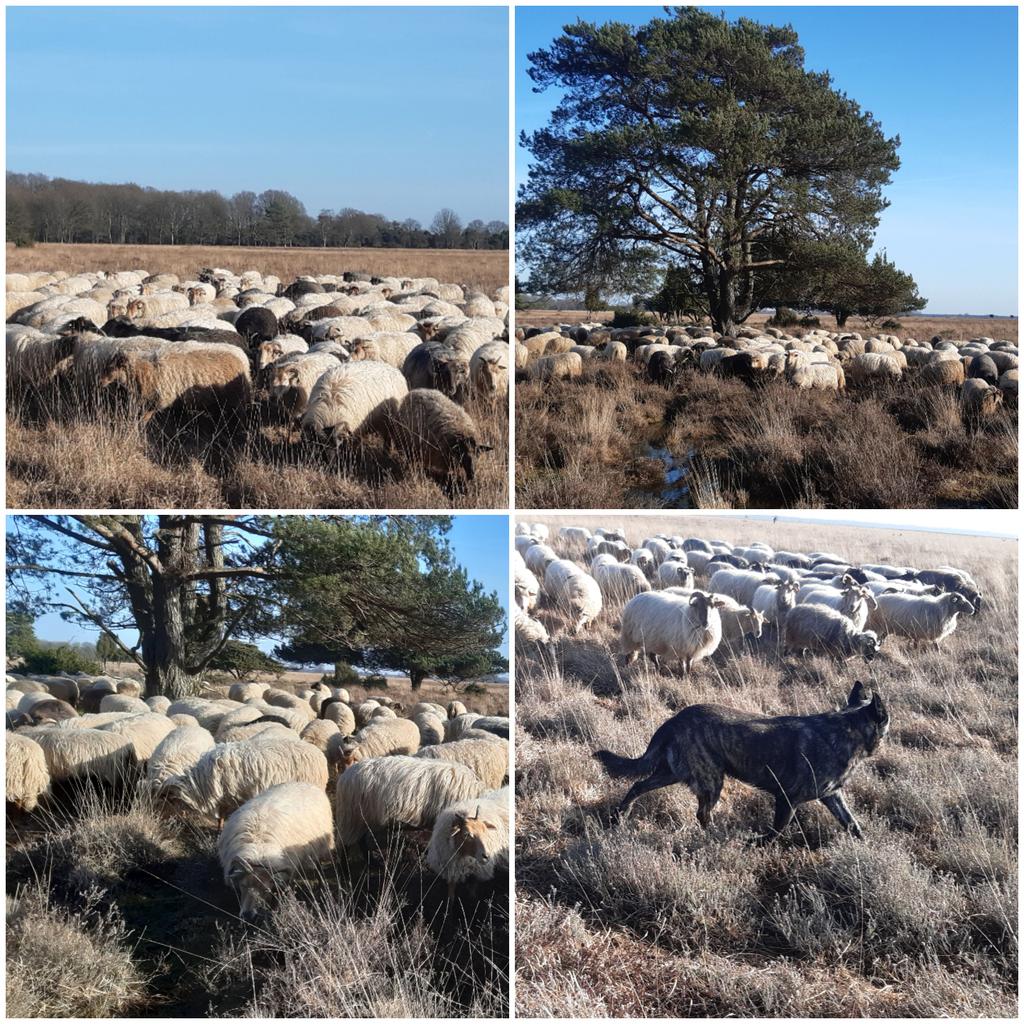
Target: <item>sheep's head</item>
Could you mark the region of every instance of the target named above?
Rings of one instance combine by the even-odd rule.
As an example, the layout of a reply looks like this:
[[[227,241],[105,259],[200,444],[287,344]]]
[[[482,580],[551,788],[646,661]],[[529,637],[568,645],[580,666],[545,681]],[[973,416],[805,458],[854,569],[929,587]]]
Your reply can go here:
[[[746,636],[753,639],[759,639],[762,635],[765,618],[763,613],[756,610],[746,612],[743,616],[743,622]]]
[[[858,635],[858,641],[861,653],[866,663],[870,663],[878,653],[880,648],[880,641],[876,632],[868,630]]]
[[[379,358],[379,349],[375,342],[368,339],[357,339],[352,342],[349,354],[352,361],[369,360]]]
[[[237,891],[240,907],[240,915],[243,921],[249,924],[257,923],[278,891],[290,881],[291,873],[287,868],[274,869],[267,865],[249,863],[237,857],[226,872],[226,881]]]
[[[107,361],[99,377],[99,386],[104,388],[116,384],[128,386],[132,363],[131,354],[127,352],[118,352]]]
[[[975,608],[971,601],[963,595],[957,592],[953,592],[948,595],[948,603],[951,611],[955,614],[974,614]]]
[[[471,858],[484,864],[489,858],[487,842],[489,833],[495,831],[497,827],[493,822],[481,817],[479,804],[473,815],[461,814],[454,817],[450,832],[450,838],[452,846],[458,856]]]
[[[266,342],[260,345],[258,366],[260,370],[264,370],[283,354],[283,350],[279,344],[275,342]]]

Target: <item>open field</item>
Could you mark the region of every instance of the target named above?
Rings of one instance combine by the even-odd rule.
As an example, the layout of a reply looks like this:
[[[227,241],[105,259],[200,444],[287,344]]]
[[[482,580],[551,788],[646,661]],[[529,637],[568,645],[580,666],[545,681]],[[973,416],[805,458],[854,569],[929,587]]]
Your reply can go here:
[[[896,333],[921,339],[928,339],[942,332],[953,340],[964,340],[975,337],[985,336],[1014,341],[1018,341],[1018,321],[1016,317],[959,316],[930,317],[926,314],[902,317],[903,330]],[[611,311],[588,312],[584,310],[545,310],[530,309],[515,311],[516,325],[527,328],[562,323],[573,324],[589,322],[609,323],[614,315]],[[851,317],[843,329],[870,333],[872,328],[862,317]],[[768,313],[754,313],[745,322],[749,326],[763,327],[772,315]],[[840,330],[833,317],[822,313],[819,317],[822,327],[828,330]]]
[[[225,885],[217,853],[218,829],[159,803],[131,770],[114,786],[84,781],[60,784],[30,815],[7,807],[7,1006],[10,1017],[399,1017],[507,1017],[509,956],[508,873],[499,871],[492,882],[468,882],[449,901],[445,882],[428,869],[424,856],[431,829],[390,830],[371,846],[365,865],[336,849],[330,859],[304,871],[256,924],[241,921],[238,896]],[[411,708],[411,701],[454,695],[431,679],[413,696],[407,680],[391,677],[386,690],[351,689],[352,702],[384,693]],[[485,684],[487,692],[462,695],[468,707],[493,714],[508,715],[508,687]],[[288,691],[319,678],[317,673],[290,673],[262,678]],[[225,697],[228,685],[209,682],[202,691],[208,697]],[[333,775],[327,791],[333,802]]]
[[[537,615],[556,638],[547,653],[530,656],[517,644],[516,867],[517,1014],[521,1017],[1015,1017],[1017,1013],[1017,545],[1012,541],[917,532],[745,520],[740,517],[651,515],[619,522],[587,515],[551,516],[538,511],[521,517],[549,525],[555,550],[559,525],[622,528],[630,545],[660,533],[747,543],[755,540],[792,551],[828,550],[852,560],[932,567],[951,563],[974,574],[984,594],[981,613],[966,619],[936,648],[887,637],[872,664],[780,657],[770,630],[753,647],[731,654],[720,650],[685,677],[637,663],[627,669],[616,663],[619,614],[608,607],[581,637],[564,634],[562,617],[543,604]],[[841,706],[856,679],[882,692],[892,718],[888,736],[843,787],[865,834],[860,843],[844,834],[822,806],[806,803],[780,840],[763,846],[751,842],[771,821],[770,797],[729,778],[708,832],[695,821],[696,800],[679,784],[642,796],[617,824],[611,813],[628,784],[605,776],[591,754],[603,747],[631,757],[642,753],[655,728],[687,704],[714,702],[762,715],[809,714]]]
[[[798,390],[782,377],[759,380],[754,386],[680,364],[670,378],[656,381],[632,358],[624,364],[585,359],[580,376],[547,382],[519,379],[516,388],[516,489],[519,508],[781,508],[1016,507],[1017,495],[1018,419],[1014,393],[985,420],[969,420],[962,411],[959,387],[939,387],[920,382],[913,367],[898,381],[847,381],[844,391]],[[976,338],[977,327],[962,332]]]
[[[264,273],[290,280],[301,274],[340,274],[346,271],[363,271],[375,275],[432,276],[444,281],[457,281],[488,293],[508,284],[508,250],[466,250],[358,248],[297,248],[210,246],[171,246],[39,243],[30,248],[17,248],[11,244],[6,245],[7,274],[60,269],[73,273],[102,269],[111,272],[156,267],[182,277],[191,276],[201,267],[258,268]]]
[[[91,247],[53,247],[37,259],[66,273],[85,261],[99,261],[70,280],[58,280],[52,270],[25,279],[8,278],[7,482],[10,507],[183,508],[300,508],[506,507],[508,466],[507,348],[499,342],[505,334],[504,280],[487,295],[472,284],[433,278],[490,265],[477,252],[426,262],[413,250],[400,255],[387,279],[367,270],[349,273],[324,251],[282,250],[267,257],[263,273],[241,270],[267,256],[263,249],[234,253],[240,273],[202,268],[232,256],[231,250],[186,251],[144,247],[127,248],[117,260]],[[169,260],[156,276],[139,269],[141,260]],[[375,251],[373,265],[380,270],[388,253]],[[430,278],[401,277],[414,268]]]

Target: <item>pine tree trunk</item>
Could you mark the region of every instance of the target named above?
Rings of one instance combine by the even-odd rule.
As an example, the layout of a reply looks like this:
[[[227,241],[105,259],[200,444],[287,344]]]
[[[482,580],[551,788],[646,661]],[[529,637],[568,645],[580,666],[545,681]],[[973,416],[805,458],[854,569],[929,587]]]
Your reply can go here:
[[[427,674],[424,670],[414,669],[409,671],[411,687],[412,691],[418,691],[420,688],[423,682],[427,677]]]
[[[143,643],[143,659],[146,666],[146,691],[148,696],[163,695],[173,700],[192,695],[197,691],[197,679],[188,671],[184,620],[179,586],[174,578],[156,577],[153,581],[153,628],[151,634]]]

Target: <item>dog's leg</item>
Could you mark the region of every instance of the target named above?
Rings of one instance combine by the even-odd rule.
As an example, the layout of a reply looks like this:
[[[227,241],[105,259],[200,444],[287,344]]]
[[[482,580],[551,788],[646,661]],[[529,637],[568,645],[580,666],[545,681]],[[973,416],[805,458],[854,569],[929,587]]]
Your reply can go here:
[[[795,808],[783,793],[775,797],[775,809],[773,823],[770,831],[758,837],[758,843],[762,845],[777,839],[791,822],[795,813]]]
[[[620,816],[636,798],[647,792],[674,784],[678,780],[671,772],[661,771],[647,778],[637,781],[629,790],[619,805],[618,812]]]
[[[720,797],[724,779],[723,775],[702,780],[702,786],[697,794],[698,800],[697,819],[702,828],[706,829],[710,826],[712,818],[712,812]]]
[[[821,798],[821,801],[843,827],[847,831],[858,840],[863,838],[862,832],[845,799],[845,795],[841,789],[830,795]]]

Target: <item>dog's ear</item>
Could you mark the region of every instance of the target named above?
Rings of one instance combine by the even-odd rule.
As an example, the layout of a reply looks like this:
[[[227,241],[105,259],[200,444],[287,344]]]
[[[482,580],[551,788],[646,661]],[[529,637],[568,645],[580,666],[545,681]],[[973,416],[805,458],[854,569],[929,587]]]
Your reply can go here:
[[[863,704],[867,698],[867,692],[863,683],[856,680],[848,698],[848,707],[854,707]]]
[[[870,705],[870,709],[873,719],[880,724],[888,723],[889,717],[888,711],[879,693],[876,691],[873,696]]]

